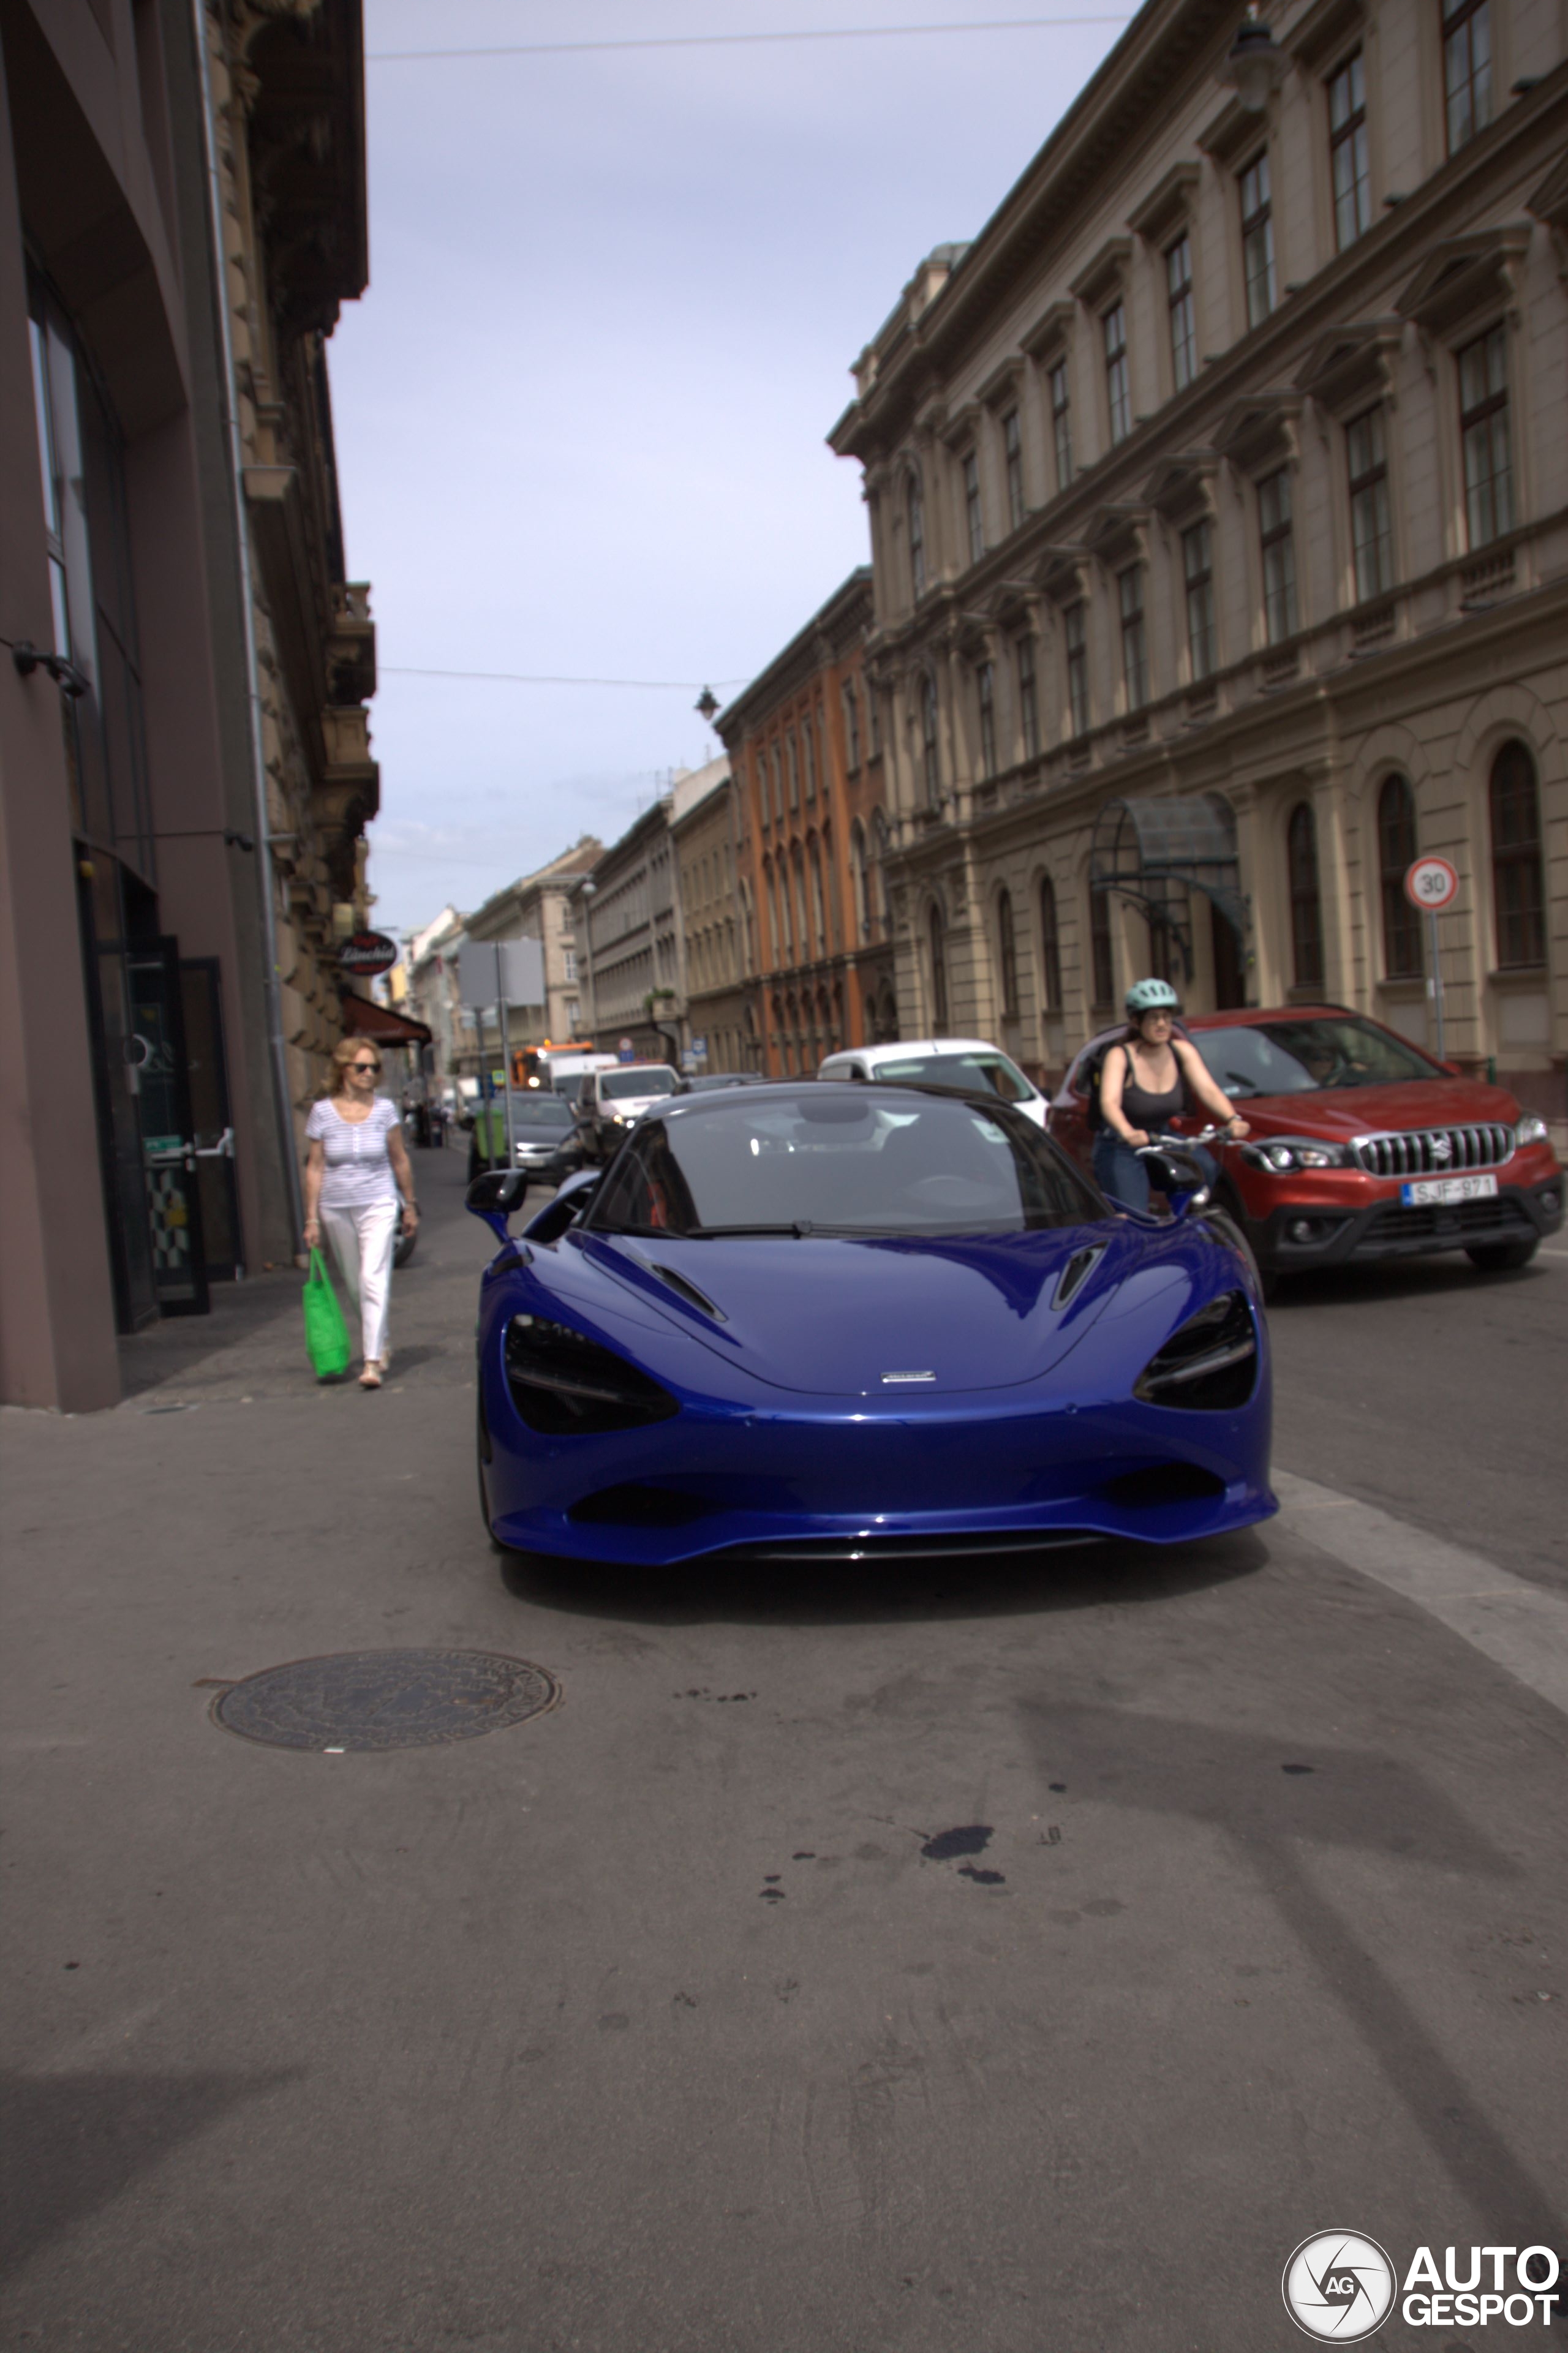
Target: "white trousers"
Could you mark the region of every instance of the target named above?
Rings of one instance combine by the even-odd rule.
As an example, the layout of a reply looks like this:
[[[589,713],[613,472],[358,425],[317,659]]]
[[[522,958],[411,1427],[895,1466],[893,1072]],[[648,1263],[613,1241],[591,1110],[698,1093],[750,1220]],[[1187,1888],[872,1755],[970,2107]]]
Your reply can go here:
[[[321,1207],[319,1215],[352,1303],[359,1308],[362,1326],[362,1352],[366,1360],[380,1360],[386,1354],[393,1256],[400,1217],[400,1203],[395,1199],[348,1208]]]

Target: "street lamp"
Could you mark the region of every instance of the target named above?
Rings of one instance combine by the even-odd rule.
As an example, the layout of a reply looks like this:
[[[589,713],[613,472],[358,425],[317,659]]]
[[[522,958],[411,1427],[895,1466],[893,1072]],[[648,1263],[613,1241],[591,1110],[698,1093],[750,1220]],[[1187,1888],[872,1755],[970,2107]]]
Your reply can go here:
[[[710,726],[721,707],[720,703],[710,686],[705,685],[694,708]]]
[[[1287,60],[1275,44],[1268,26],[1258,18],[1255,8],[1250,5],[1237,30],[1218,77],[1235,87],[1240,106],[1250,114],[1266,111],[1269,96],[1284,79]]]

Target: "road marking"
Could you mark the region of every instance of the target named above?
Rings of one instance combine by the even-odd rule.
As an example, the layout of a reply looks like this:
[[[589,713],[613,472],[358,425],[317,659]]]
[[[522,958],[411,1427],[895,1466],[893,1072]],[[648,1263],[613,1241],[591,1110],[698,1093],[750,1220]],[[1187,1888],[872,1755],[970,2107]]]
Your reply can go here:
[[[1284,1525],[1337,1560],[1410,1599],[1562,1711],[1568,1715],[1568,1600],[1509,1573],[1484,1557],[1446,1542],[1375,1508],[1285,1471],[1273,1474]]]

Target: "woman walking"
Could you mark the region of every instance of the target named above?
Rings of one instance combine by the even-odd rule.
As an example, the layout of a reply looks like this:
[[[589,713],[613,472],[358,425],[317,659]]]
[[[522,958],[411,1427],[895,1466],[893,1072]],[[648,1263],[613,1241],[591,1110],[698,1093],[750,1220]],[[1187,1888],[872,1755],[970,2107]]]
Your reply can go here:
[[[1138,1149],[1198,1103],[1237,1141],[1251,1131],[1210,1075],[1192,1045],[1175,1032],[1175,1018],[1181,1009],[1175,990],[1164,980],[1150,978],[1135,983],[1126,997],[1128,1030],[1124,1040],[1105,1050],[1099,1092],[1102,1121],[1093,1146],[1094,1173],[1101,1189],[1134,1209],[1148,1210],[1150,1198],[1150,1166],[1138,1156]],[[1210,1187],[1218,1181],[1219,1168],[1213,1155],[1200,1146],[1188,1146]]]
[[[382,1065],[375,1048],[363,1039],[344,1039],[333,1052],[333,1086],[310,1112],[306,1131],[310,1143],[304,1177],[306,1248],[319,1247],[323,1226],[351,1299],[361,1313],[364,1365],[359,1384],[365,1389],[379,1388],[390,1357],[387,1338],[391,1271],[401,1195],[403,1231],[417,1232],[418,1216],[411,1169],[396,1107],[374,1091]]]

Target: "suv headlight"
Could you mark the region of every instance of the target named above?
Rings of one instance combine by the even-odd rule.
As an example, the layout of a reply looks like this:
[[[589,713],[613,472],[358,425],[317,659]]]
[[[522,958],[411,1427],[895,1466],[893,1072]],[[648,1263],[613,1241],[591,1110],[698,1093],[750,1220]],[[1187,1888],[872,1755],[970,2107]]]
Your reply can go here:
[[[1525,1114],[1515,1124],[1514,1135],[1516,1147],[1549,1142],[1550,1136],[1546,1121],[1538,1114]]]
[[[679,1411],[678,1401],[636,1366],[573,1328],[546,1319],[521,1314],[510,1319],[505,1335],[505,1372],[511,1394],[525,1424],[543,1434],[595,1434],[640,1427],[669,1418]]]
[[[1281,1175],[1298,1169],[1314,1169],[1346,1166],[1349,1156],[1347,1146],[1310,1138],[1282,1137],[1247,1143],[1242,1146],[1244,1159],[1268,1174]]]
[[[1212,1410],[1233,1410],[1248,1401],[1256,1379],[1257,1340],[1252,1314],[1244,1293],[1234,1291],[1217,1296],[1181,1326],[1153,1356],[1134,1386],[1134,1395],[1144,1401],[1166,1407]]]

